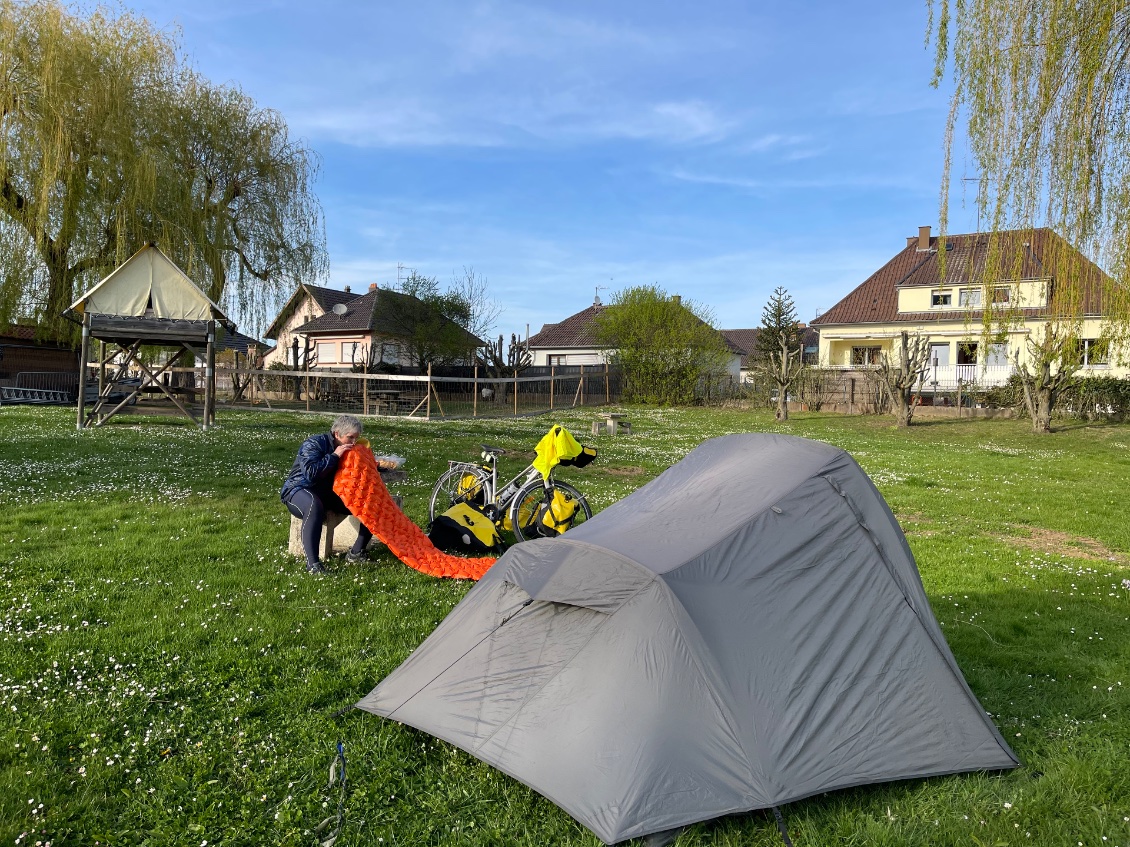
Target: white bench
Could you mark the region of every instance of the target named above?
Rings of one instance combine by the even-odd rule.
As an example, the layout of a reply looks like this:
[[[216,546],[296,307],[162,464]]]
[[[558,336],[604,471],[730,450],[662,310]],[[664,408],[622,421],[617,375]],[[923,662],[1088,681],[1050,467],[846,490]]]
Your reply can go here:
[[[616,413],[612,413],[599,418],[592,423],[592,433],[594,436],[606,433],[609,435],[614,436],[621,432],[625,434],[631,434],[632,430],[631,423],[623,418],[622,414]]]

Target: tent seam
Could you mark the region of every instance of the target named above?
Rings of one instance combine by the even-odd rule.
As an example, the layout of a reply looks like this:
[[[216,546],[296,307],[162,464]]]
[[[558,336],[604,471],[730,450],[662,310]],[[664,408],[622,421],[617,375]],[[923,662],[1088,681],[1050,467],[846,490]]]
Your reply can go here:
[[[393,719],[396,712],[413,700],[416,696],[454,666],[458,662],[463,660],[468,654],[497,632],[500,628],[508,623],[529,604],[525,603],[508,616],[460,655],[422,685],[387,715],[388,718]]]
[[[673,618],[677,622],[676,630],[687,649],[688,654],[695,665],[712,702],[725,722],[740,750],[748,772],[747,795],[751,791],[756,779],[753,770],[752,759],[744,744],[733,715],[718,698],[715,691],[708,683],[708,679],[698,655],[695,651],[690,649],[690,644],[683,630],[681,619],[691,619],[690,614],[679,604],[683,615],[678,614],[674,606],[674,593],[664,582],[664,596]],[[696,629],[701,642],[711,655],[705,638]]]
[[[976,712],[995,738],[1003,751],[1019,765],[1020,761],[1005,741],[999,730],[989,717],[976,695],[969,686],[957,664],[956,658],[946,643],[939,645],[929,628],[923,624],[922,616],[910,601],[896,576],[894,567],[874,532],[859,513],[834,477],[822,476],[840,497],[878,554],[891,582],[902,597],[903,601],[914,617],[957,684],[972,700]],[[947,651],[953,662],[945,660]]]
[[[749,524],[768,511],[772,510],[779,503],[791,497],[802,487],[814,478],[825,478],[825,471],[834,463],[830,459],[810,475],[804,477],[792,488],[783,492],[769,505],[759,511],[751,513],[729,531],[718,539],[719,544],[732,538],[744,529]],[[702,555],[701,551],[661,574],[654,572],[658,576],[664,576],[675,572],[699,559]],[[838,459],[843,456],[850,456],[847,451],[825,442],[820,442],[838,451],[834,458]]]
[[[510,724],[525,707],[534,699],[567,668],[571,665],[580,654],[613,618],[616,613],[605,613],[585,607],[573,606],[575,608],[583,608],[595,614],[601,614],[604,618],[585,641],[579,645],[569,659],[560,665],[556,672],[551,675],[535,690],[520,703],[505,720],[499,724],[497,728],[474,747],[475,751],[479,750],[505,727]],[[618,609],[622,607],[644,590],[651,587],[652,583],[648,583],[631,594]],[[559,603],[552,601],[540,600],[535,602],[568,606],[573,604]],[[498,627],[490,635],[497,631]]]

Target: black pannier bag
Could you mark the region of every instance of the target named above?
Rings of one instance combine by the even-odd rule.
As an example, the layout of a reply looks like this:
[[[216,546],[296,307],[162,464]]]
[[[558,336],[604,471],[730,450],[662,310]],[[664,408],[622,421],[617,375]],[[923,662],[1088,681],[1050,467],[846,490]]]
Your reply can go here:
[[[479,505],[472,503],[457,503],[433,520],[429,528],[428,537],[435,547],[446,552],[471,553],[477,555],[496,554],[502,551],[503,546],[501,537],[495,524]]]

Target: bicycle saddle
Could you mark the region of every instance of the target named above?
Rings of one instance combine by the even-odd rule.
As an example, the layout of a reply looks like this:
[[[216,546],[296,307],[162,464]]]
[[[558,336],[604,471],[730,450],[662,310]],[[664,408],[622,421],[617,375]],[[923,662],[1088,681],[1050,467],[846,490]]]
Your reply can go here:
[[[495,457],[505,454],[506,450],[503,448],[494,447],[486,444],[481,444],[483,452]]]

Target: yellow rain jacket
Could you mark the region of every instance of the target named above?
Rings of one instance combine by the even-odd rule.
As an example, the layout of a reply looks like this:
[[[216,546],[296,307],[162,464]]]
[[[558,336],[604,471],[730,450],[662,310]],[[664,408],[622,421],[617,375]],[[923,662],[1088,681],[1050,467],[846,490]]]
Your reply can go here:
[[[537,458],[532,463],[533,467],[541,473],[544,478],[548,478],[550,472],[560,461],[574,458],[581,454],[582,446],[564,426],[556,425],[539,442],[536,447]]]

